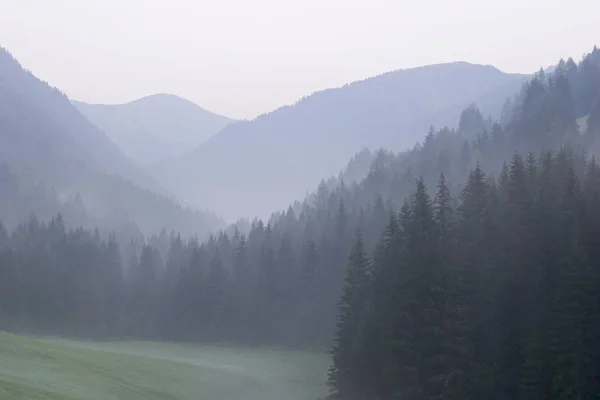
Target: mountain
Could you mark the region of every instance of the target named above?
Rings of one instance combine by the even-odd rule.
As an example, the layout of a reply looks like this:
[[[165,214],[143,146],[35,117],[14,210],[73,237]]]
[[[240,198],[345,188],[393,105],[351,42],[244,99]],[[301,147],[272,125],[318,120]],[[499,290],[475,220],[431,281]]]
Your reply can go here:
[[[187,100],[177,96],[168,94],[156,94],[124,104],[109,105],[101,104],[90,104],[73,100],[72,103],[86,118],[103,131],[122,149],[125,154],[140,165],[156,163],[167,158],[180,156],[204,142],[233,120],[226,117],[212,113]]]
[[[58,89],[52,87],[21,67],[8,51],[0,47],[0,171],[0,215],[6,223],[34,212],[40,216],[59,211],[73,216],[72,223],[95,225],[108,229],[134,221],[142,231],[156,231],[161,228],[179,229],[183,228],[188,232],[200,232],[219,226],[220,220],[213,215],[185,209],[165,196],[167,191],[126,157],[110,139],[83,116]]]
[[[0,225],[0,267],[2,328],[37,334],[88,337],[98,340],[125,337],[136,340],[209,341],[273,347],[332,348],[328,382],[333,399],[396,399],[400,398],[593,399],[599,391],[600,355],[597,344],[600,337],[600,167],[596,161],[600,152],[600,52],[596,47],[578,65],[571,59],[559,63],[552,75],[542,71],[525,83],[496,120],[485,121],[478,108],[468,104],[457,119],[458,129],[431,129],[420,144],[399,153],[361,151],[349,162],[345,176],[360,176],[365,163],[372,160],[367,176],[359,182],[324,182],[305,200],[265,221],[254,220],[247,234],[220,232],[204,242],[182,240],[180,236],[161,233],[155,240],[132,242],[121,258],[115,240],[101,241],[90,231],[66,232],[60,217],[43,226],[30,219],[10,233]],[[7,181],[6,190],[11,191],[10,176],[0,169],[0,182]]]
[[[322,177],[337,173],[351,156],[365,147],[374,148],[384,146],[394,149],[404,149],[422,138],[432,124],[436,126],[453,125],[463,108],[471,102],[477,102],[483,114],[498,115],[506,98],[518,91],[526,76],[504,73],[494,67],[457,62],[391,72],[338,88],[315,93],[290,106],[285,106],[250,121],[232,123],[192,152],[177,160],[170,160],[152,168],[153,175],[175,193],[191,203],[214,209],[230,218],[242,216],[266,215],[272,210],[303,196],[307,190],[317,184]]]
[[[138,167],[134,165],[110,139],[100,131],[75,109],[64,94],[33,76],[30,72],[24,70],[8,51],[0,47],[0,111],[3,124],[0,153],[1,159],[12,164],[27,164],[48,176],[60,177],[77,173],[78,168],[91,168],[110,174],[116,174],[144,188],[165,192],[162,188]]]

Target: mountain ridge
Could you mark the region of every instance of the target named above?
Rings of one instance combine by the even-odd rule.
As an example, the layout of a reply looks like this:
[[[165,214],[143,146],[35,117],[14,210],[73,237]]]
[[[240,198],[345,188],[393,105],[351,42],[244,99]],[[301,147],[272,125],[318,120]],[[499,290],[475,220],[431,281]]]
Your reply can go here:
[[[485,95],[490,97],[482,108],[482,113],[497,115],[507,97],[517,92],[528,75],[518,74],[507,74],[492,66],[459,61],[389,72],[334,88],[325,89],[303,97],[292,104],[283,106],[252,119],[229,124],[218,133],[182,157],[153,166],[149,169],[156,178],[189,203],[213,208],[233,218],[241,217],[230,213],[239,204],[232,198],[241,196],[248,206],[242,213],[246,216],[264,215],[268,211],[286,204],[301,196],[323,178],[339,172],[350,157],[365,147],[373,149],[385,146],[395,150],[411,146],[423,137],[430,125],[441,126],[455,123],[463,108]],[[266,205],[263,196],[273,196],[273,201]],[[216,171],[211,165],[221,165]]]
[[[42,143],[63,154],[69,149],[61,144],[73,146],[68,157],[82,161],[109,174],[117,174],[143,188],[166,194],[163,187],[132,163],[123,153],[121,149],[71,105],[67,97],[62,91],[39,79],[23,66],[5,49],[0,46],[0,81],[3,97],[5,113],[11,108],[24,112],[34,112],[41,123],[41,129],[30,126],[35,121],[27,121],[28,126],[20,125],[21,135],[13,135],[11,143],[15,148],[3,152],[5,157],[23,156],[17,149],[31,150],[28,145]],[[49,138],[41,133],[42,129],[52,133],[54,139],[60,139],[59,143],[48,141]]]
[[[157,93],[124,103],[118,104],[95,104],[71,100],[72,104],[93,123],[103,131],[132,159],[139,165],[152,164],[172,157],[181,156],[198,145],[204,142],[234,120],[209,111],[193,102],[177,95],[164,93]]]
[[[143,232],[157,231],[162,228],[182,230],[187,234],[202,233],[221,225],[221,220],[213,214],[181,207],[162,186],[125,156],[119,147],[75,108],[64,93],[38,78],[25,68],[4,48],[0,48],[0,161],[5,179],[0,180],[0,216],[7,220],[23,218],[32,212],[46,218],[58,212],[72,214],[71,225],[94,225],[109,230],[134,221]],[[73,208],[82,209],[86,212],[73,212]]]
[[[134,99],[130,101],[115,103],[89,102],[71,99],[71,103],[84,104],[90,106],[116,107],[137,104],[156,100],[161,101],[165,99],[171,99],[200,108],[205,113],[235,121],[236,119],[224,116],[216,112],[210,110],[186,98],[172,93],[162,92],[158,92]]]

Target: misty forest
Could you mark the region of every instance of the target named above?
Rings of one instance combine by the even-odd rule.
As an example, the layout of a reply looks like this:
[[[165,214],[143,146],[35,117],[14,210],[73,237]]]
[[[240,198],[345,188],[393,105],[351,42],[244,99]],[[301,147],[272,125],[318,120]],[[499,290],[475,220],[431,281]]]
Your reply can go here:
[[[192,399],[220,378],[197,378],[216,362],[241,367],[256,349],[279,349],[253,356],[272,366],[271,376],[246,375],[234,392],[216,391],[207,399],[406,400],[445,399],[600,399],[600,160],[600,51],[596,47],[577,62],[570,58],[531,75],[504,74],[493,67],[454,63],[398,71],[316,94],[250,121],[236,121],[209,112],[173,95],[155,95],[129,104],[108,106],[73,101],[23,68],[8,51],[0,49],[0,331],[0,388],[0,398],[108,398],[77,391],[102,385],[87,375],[82,382],[36,384],[37,397],[24,389],[33,382],[33,363],[50,375],[53,363],[78,375],[92,357],[100,374],[119,368],[136,370],[134,358],[143,353],[155,361],[142,365],[134,380],[148,379],[139,398]],[[277,388],[249,390],[253,382]],[[184,364],[194,351],[202,352],[196,361]],[[220,385],[231,388],[235,384],[226,377]],[[185,378],[197,386],[183,390]],[[247,369],[261,369],[254,360]]]

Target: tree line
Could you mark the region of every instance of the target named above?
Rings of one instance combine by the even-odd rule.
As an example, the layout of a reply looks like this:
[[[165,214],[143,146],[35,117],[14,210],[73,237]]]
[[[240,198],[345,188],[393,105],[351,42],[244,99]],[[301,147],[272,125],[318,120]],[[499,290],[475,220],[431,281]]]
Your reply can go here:
[[[582,165],[573,153],[563,150],[557,154],[545,153],[538,158],[515,155],[497,179],[488,178],[479,166],[470,172],[466,185],[454,200],[442,174],[439,180],[436,194],[431,198],[422,180],[417,181],[415,192],[397,214],[392,214],[372,257],[368,256],[360,231],[352,251],[342,297],[329,380],[335,398],[346,399],[567,399],[592,399],[600,397],[600,355],[597,344],[600,339],[600,169],[595,160]]]
[[[557,393],[566,398],[572,388],[584,399],[590,377],[576,370],[596,371],[587,360],[565,352],[596,357],[588,345],[591,310],[580,316],[580,303],[592,308],[594,251],[596,164],[587,154],[596,152],[600,130],[600,52],[596,48],[577,65],[573,60],[561,61],[553,74],[537,73],[514,98],[508,100],[498,121],[485,117],[472,105],[462,113],[457,129],[432,129],[416,148],[396,154],[384,150],[360,153],[340,176],[321,183],[314,194],[265,220],[236,225],[203,241],[164,231],[152,237],[135,236],[129,240],[84,229],[67,229],[61,214],[44,223],[33,216],[10,231],[0,227],[0,329],[92,337],[163,339],[327,347],[335,336],[331,381],[333,393],[344,398],[362,394],[366,399],[445,397],[468,393],[472,397],[488,397],[493,389],[505,397]],[[580,329],[577,340],[561,336],[569,329]],[[556,355],[561,361],[547,361]]]
[[[0,270],[2,284],[11,289],[3,295],[2,324],[39,330],[59,330],[63,333],[128,336],[182,340],[225,340],[249,343],[272,343],[294,345],[328,346],[334,333],[338,301],[343,287],[347,261],[357,230],[362,231],[365,250],[371,255],[392,212],[400,212],[406,199],[416,193],[415,181],[420,178],[426,187],[435,188],[440,172],[444,173],[449,190],[457,194],[475,165],[497,177],[503,170],[503,162],[515,152],[524,154],[568,146],[574,149],[574,161],[580,171],[586,163],[583,150],[594,150],[600,130],[600,102],[590,94],[600,92],[600,51],[595,50],[576,65],[572,60],[561,61],[553,74],[538,73],[505,107],[502,115],[496,122],[483,117],[475,106],[468,107],[461,115],[457,129],[431,129],[422,143],[411,150],[395,154],[383,150],[358,154],[341,176],[321,183],[313,194],[266,221],[254,220],[246,226],[240,224],[202,241],[163,231],[157,235],[145,238],[138,235],[129,240],[117,235],[108,236],[83,229],[66,229],[62,216],[43,223],[33,217],[22,223],[10,234],[4,230],[3,259]],[[370,162],[368,173],[359,172]]]

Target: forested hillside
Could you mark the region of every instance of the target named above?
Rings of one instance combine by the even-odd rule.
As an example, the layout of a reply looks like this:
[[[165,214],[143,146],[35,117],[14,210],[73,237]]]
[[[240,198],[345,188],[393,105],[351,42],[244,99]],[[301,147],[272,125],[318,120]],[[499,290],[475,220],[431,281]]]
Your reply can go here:
[[[477,102],[485,116],[498,115],[507,97],[516,93],[525,79],[523,75],[504,73],[493,67],[459,62],[429,66],[392,72],[337,88],[314,93],[289,106],[285,106],[252,120],[230,124],[204,144],[179,160],[170,160],[152,169],[153,175],[167,187],[190,203],[209,208],[230,219],[246,216],[267,216],[275,209],[301,198],[323,178],[339,172],[351,156],[365,147],[376,148],[383,146],[396,151],[412,147],[416,141],[421,139],[430,125],[454,126],[462,109],[472,102]]]
[[[122,149],[127,156],[140,165],[155,164],[169,158],[182,156],[210,138],[233,120],[210,112],[189,101],[174,95],[162,94],[149,96],[124,104],[91,104],[75,101],[71,101],[78,110]]]
[[[505,127],[496,124],[491,140],[482,134],[475,142],[482,161],[472,169],[462,190],[451,192],[442,172],[431,196],[422,178],[416,180],[416,188],[397,213],[392,213],[373,253],[368,253],[360,230],[351,253],[341,300],[329,380],[333,399],[429,399],[433,398],[560,399],[596,399],[599,393],[600,359],[597,343],[600,338],[600,287],[599,230],[600,170],[594,156],[600,132],[600,53],[596,48],[578,65],[562,61],[549,78],[541,73],[525,87]],[[497,158],[487,158],[495,151],[516,151],[494,176],[486,175],[481,164],[495,165]],[[584,129],[577,125],[582,119],[588,121]],[[537,158],[531,151],[541,152]]]
[[[456,129],[431,129],[422,143],[411,150],[396,154],[385,151],[359,153],[340,177],[323,182],[313,194],[267,221],[254,220],[247,234],[234,227],[201,242],[163,233],[144,242],[134,241],[119,250],[114,238],[104,241],[96,233],[65,229],[60,216],[45,225],[32,218],[13,231],[0,233],[0,301],[3,329],[21,330],[104,337],[129,336],[153,339],[215,341],[321,347],[333,344],[333,364],[329,375],[333,398],[352,400],[457,398],[540,399],[597,399],[600,356],[596,344],[600,338],[600,210],[600,168],[594,158],[600,133],[600,52],[596,48],[579,63],[561,60],[552,74],[539,71],[504,108],[497,121],[487,121],[474,105],[463,110]],[[358,183],[346,184],[342,178],[354,176],[371,159],[370,173]]]
[[[430,196],[422,180],[417,181],[416,190],[398,214],[393,214],[371,259],[359,235],[352,251],[340,307],[340,316],[333,354],[335,360],[329,376],[334,397],[343,399],[444,398],[554,399],[567,398],[593,399],[599,391],[600,357],[596,344],[600,336],[600,280],[598,242],[600,219],[597,203],[600,198],[600,168],[594,159],[589,164],[565,150],[557,154],[545,153],[540,158],[515,156],[496,181],[478,167],[472,170],[464,190],[451,194],[442,174],[434,197]]]
[[[90,228],[98,226],[104,231],[117,230],[124,236],[142,232],[147,233],[156,232],[162,228],[178,230],[187,235],[206,233],[221,228],[221,220],[212,214],[184,208],[171,199],[163,188],[129,160],[120,149],[73,107],[65,95],[41,81],[27,71],[5,50],[0,47],[0,217],[6,225],[13,227],[33,213],[45,221],[60,211],[69,226],[85,225]]]

